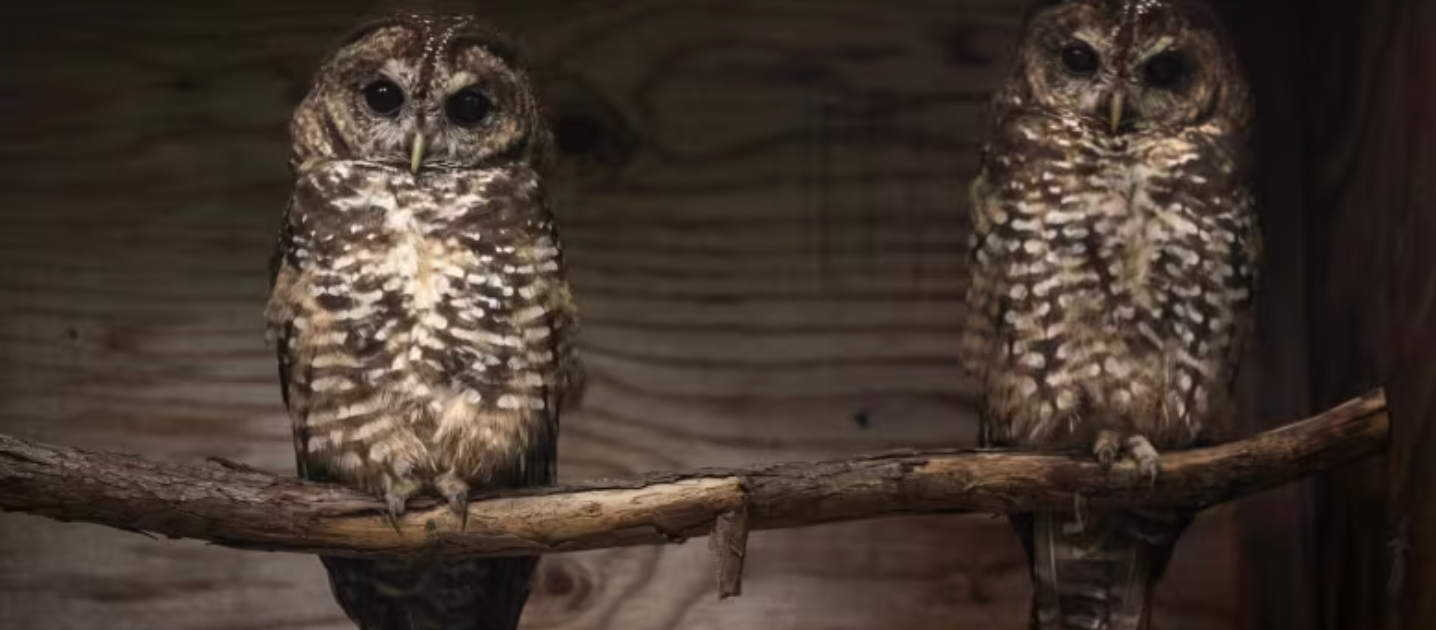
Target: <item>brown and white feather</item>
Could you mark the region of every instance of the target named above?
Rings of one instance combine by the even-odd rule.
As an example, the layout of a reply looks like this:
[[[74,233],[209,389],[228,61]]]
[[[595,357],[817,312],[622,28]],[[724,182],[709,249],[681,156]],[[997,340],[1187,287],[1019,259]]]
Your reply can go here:
[[[1045,3],[1031,15],[1007,81],[994,100],[994,121],[979,176],[971,187],[973,219],[967,320],[962,341],[964,366],[984,394],[982,440],[985,444],[1038,448],[1088,448],[1101,455],[1104,441],[1119,435],[1135,460],[1152,459],[1157,451],[1181,449],[1226,436],[1232,423],[1236,370],[1252,322],[1262,243],[1249,180],[1248,134],[1252,109],[1248,87],[1213,14],[1200,0],[1071,0]],[[1013,515],[1012,521],[1028,549],[1034,582],[1032,628],[1134,629],[1149,627],[1149,596],[1191,514],[1167,511],[1115,510]]]
[[[410,496],[428,492],[459,503],[475,490],[553,483],[560,415],[583,389],[583,370],[577,356],[578,313],[565,278],[563,253],[543,187],[550,142],[525,75],[506,41],[468,16],[401,14],[364,25],[325,61],[291,125],[295,182],[271,266],[272,290],[267,313],[302,476],[351,486],[386,499],[397,514]],[[337,600],[357,625],[368,630],[512,630],[525,601],[536,558],[460,561],[428,556],[406,560],[379,561],[324,558]],[[491,107],[480,125],[459,125],[445,119],[446,101],[465,88],[479,91]],[[388,80],[406,96],[402,110],[382,116],[365,108],[364,86]],[[415,134],[422,134],[426,151],[415,169]]]

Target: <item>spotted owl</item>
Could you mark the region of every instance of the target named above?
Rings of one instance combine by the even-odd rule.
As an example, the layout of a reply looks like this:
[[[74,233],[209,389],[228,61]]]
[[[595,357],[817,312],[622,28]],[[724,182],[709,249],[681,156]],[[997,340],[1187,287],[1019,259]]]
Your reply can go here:
[[[1193,0],[1068,0],[1042,3],[1030,13],[1006,81],[993,99],[994,116],[979,175],[971,186],[973,220],[967,319],[962,341],[963,364],[982,392],[982,443],[993,446],[1089,450],[1104,467],[1126,459],[1155,481],[1161,453],[1222,439],[1233,424],[1236,371],[1252,325],[1261,243],[1250,184],[1252,99],[1241,68],[1211,8]],[[1026,546],[1034,585],[1031,628],[1123,630],[1149,627],[1149,598],[1193,513],[1156,510],[1085,510],[1076,502],[1072,511],[1012,515],[1009,519]]]
[[[491,489],[554,483],[559,416],[579,400],[584,374],[576,353],[578,319],[544,185],[554,146],[513,43],[471,17],[440,14],[395,14],[359,26],[324,60],[290,124],[293,188],[272,262],[267,329],[276,349],[284,401],[292,418],[299,473],[304,478],[348,485],[382,499],[396,527],[409,498],[427,493],[446,501],[463,526],[470,496]],[[363,630],[512,630],[524,606],[537,557],[453,561],[431,553],[416,558],[369,560],[322,557],[334,595],[346,614]]]

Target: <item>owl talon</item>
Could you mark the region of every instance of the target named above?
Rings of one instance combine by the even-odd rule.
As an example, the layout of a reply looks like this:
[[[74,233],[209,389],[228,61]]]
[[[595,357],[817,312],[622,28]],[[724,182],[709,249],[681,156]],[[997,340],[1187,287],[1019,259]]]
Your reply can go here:
[[[1109,470],[1118,458],[1121,451],[1122,442],[1118,433],[1108,430],[1100,430],[1097,435],[1093,451],[1099,464],[1104,471]]]
[[[406,511],[406,497],[392,493],[387,493],[385,497],[387,508],[384,514],[386,520],[394,529],[398,533],[402,533],[400,526],[399,521]]]
[[[451,510],[460,520],[460,530],[465,531],[468,518],[469,489],[468,485],[453,473],[447,473],[438,477],[435,481],[435,485],[440,494],[445,497]]]
[[[460,532],[465,531],[469,514],[468,509],[468,495],[467,490],[462,490],[448,496],[449,507],[460,520]]]
[[[1127,450],[1132,459],[1136,461],[1140,472],[1149,478],[1152,485],[1156,484],[1160,469],[1160,454],[1144,436],[1134,435],[1127,440]]]

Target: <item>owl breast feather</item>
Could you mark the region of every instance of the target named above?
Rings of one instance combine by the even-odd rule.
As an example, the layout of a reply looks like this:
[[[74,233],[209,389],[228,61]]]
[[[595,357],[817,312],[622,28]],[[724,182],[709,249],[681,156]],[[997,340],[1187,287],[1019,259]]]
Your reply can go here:
[[[514,368],[529,362],[523,347],[546,330],[530,326],[542,316],[542,295],[552,288],[549,279],[557,266],[557,246],[541,224],[546,217],[526,216],[537,201],[511,194],[526,187],[503,173],[430,174],[420,178],[386,167],[338,164],[324,172],[313,174],[297,193],[298,222],[312,231],[299,268],[308,270],[315,295],[328,317],[357,337],[364,350],[390,359],[390,370],[437,368],[446,372],[480,379],[493,368]]]
[[[310,433],[302,452],[337,460],[329,467],[355,471],[374,462],[402,459],[402,468],[455,468],[465,477],[505,463],[493,461],[497,453],[522,453],[536,432],[548,435],[550,397],[545,389],[556,380],[557,360],[549,306],[558,292],[566,292],[559,270],[558,244],[532,176],[523,172],[411,173],[379,165],[337,162],[305,173],[298,182],[289,213],[290,244],[285,256],[296,277],[287,292],[293,323],[291,379],[305,404],[295,419]],[[399,442],[376,440],[386,434],[405,438]]]
[[[1255,271],[1255,225],[1248,192],[1231,177],[1230,160],[1209,145],[1184,138],[1122,139],[1122,147],[1093,141],[1060,119],[1016,121],[1017,128],[995,147],[974,190],[975,233],[970,301],[973,311],[964,345],[986,390],[991,414],[1000,416],[1011,438],[1036,441],[1080,433],[1087,420],[1097,418],[1143,430],[1164,444],[1185,444],[1227,406],[1240,332],[1248,318]]]

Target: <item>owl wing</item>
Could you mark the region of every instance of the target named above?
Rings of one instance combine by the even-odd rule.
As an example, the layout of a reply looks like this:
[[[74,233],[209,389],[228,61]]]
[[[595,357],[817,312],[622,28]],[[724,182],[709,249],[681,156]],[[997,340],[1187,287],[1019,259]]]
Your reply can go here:
[[[1198,443],[1213,443],[1233,439],[1236,425],[1236,387],[1243,355],[1257,339],[1255,328],[1258,299],[1256,295],[1260,280],[1263,243],[1252,193],[1246,187],[1239,187],[1230,196],[1228,213],[1234,218],[1232,237],[1223,258],[1215,262],[1225,266],[1225,271],[1212,270],[1211,277],[1218,279],[1220,285],[1212,289],[1227,301],[1232,328],[1224,334],[1210,334],[1211,345],[1220,355],[1213,358],[1221,362],[1222,385],[1227,388],[1227,396],[1213,396],[1218,407],[1212,421],[1202,425]]]
[[[293,322],[293,297],[301,276],[300,263],[295,254],[295,233],[291,220],[293,201],[286,208],[274,249],[268,262],[268,281],[270,296],[266,311],[266,338],[276,355],[282,402],[294,421],[293,425],[298,473],[301,478],[311,478],[305,458],[303,445],[306,438],[302,424],[297,419],[305,413],[304,397],[295,390],[291,372],[295,364],[294,347],[291,341],[295,332]]]
[[[1002,278],[993,276],[1001,271],[989,258],[996,226],[993,217],[1008,202],[993,183],[993,154],[1004,147],[989,142],[982,147],[979,173],[969,186],[970,217],[967,259],[968,279],[965,302],[965,312],[960,344],[960,361],[965,375],[980,387],[985,388],[989,368],[1002,344],[1000,327],[1006,306],[998,286]],[[979,443],[985,445],[1001,442],[1000,437],[1009,433],[1006,426],[996,425],[999,420],[981,408],[979,412],[980,428]]]
[[[981,380],[986,371],[989,345],[993,342],[996,332],[995,325],[1001,314],[995,310],[1000,306],[993,301],[991,293],[991,279],[985,275],[987,267],[979,261],[979,252],[986,246],[991,234],[991,222],[987,218],[988,212],[985,206],[997,202],[989,193],[987,173],[983,171],[974,180],[969,190],[972,213],[967,255],[968,277],[965,300],[965,320],[962,332],[962,345],[961,362],[965,372],[971,378]]]
[[[559,288],[552,298],[550,322],[552,333],[554,355],[556,359],[556,378],[549,396],[551,408],[562,411],[573,409],[581,406],[587,387],[587,373],[579,355],[580,320],[577,306],[566,278],[566,267],[563,253],[560,246],[556,259]],[[550,239],[555,243],[559,242],[556,230],[551,221],[546,227]]]
[[[1256,302],[1256,290],[1260,280],[1260,266],[1263,244],[1258,224],[1254,196],[1244,188],[1235,195],[1234,203],[1237,207],[1235,215],[1242,218],[1230,255],[1229,265],[1233,271],[1232,281],[1235,286],[1247,289],[1248,296],[1244,303],[1235,308],[1238,312],[1236,336],[1228,355],[1229,372],[1234,376],[1239,362],[1247,344],[1253,340]]]
[[[535,466],[530,467],[541,478],[527,479],[527,483],[544,484],[556,482],[557,451],[556,447],[559,424],[563,415],[581,406],[587,386],[587,373],[579,355],[580,320],[577,306],[566,278],[567,269],[554,221],[547,220],[538,225],[544,237],[554,245],[555,255],[552,281],[554,289],[548,296],[545,306],[550,350],[554,359],[553,367],[543,377],[543,396],[549,415],[549,428],[553,433],[550,439],[543,441],[547,446],[542,454],[535,453]],[[551,216],[548,200],[543,200],[544,216]]]
[[[1043,184],[1044,163],[1063,157],[1044,141],[1044,135],[1033,128],[1032,121],[1004,114],[997,120],[998,132],[981,149],[979,173],[969,188],[970,216],[968,250],[968,281],[960,346],[962,370],[985,394],[979,410],[980,442],[984,445],[1006,445],[1015,430],[1011,413],[991,413],[994,406],[1008,406],[1011,393],[992,394],[997,386],[989,380],[992,366],[1006,359],[1012,334],[1007,317],[1033,297],[1017,295],[1009,291],[1021,252],[1013,251],[1026,237],[1015,226],[1015,218],[1030,212],[1023,207],[1057,204],[1057,194]]]
[[[965,375],[984,388],[989,366],[995,359],[994,352],[1001,343],[999,327],[1005,308],[993,285],[998,280],[990,276],[991,269],[979,260],[979,252],[986,248],[992,236],[992,226],[987,205],[1002,203],[991,192],[987,172],[985,168],[972,183],[970,194],[973,211],[968,257],[969,270],[965,320],[962,331],[960,360]],[[1001,443],[1009,431],[1007,426],[1000,424],[1000,419],[987,412],[985,406],[979,410],[979,444],[986,446]]]

